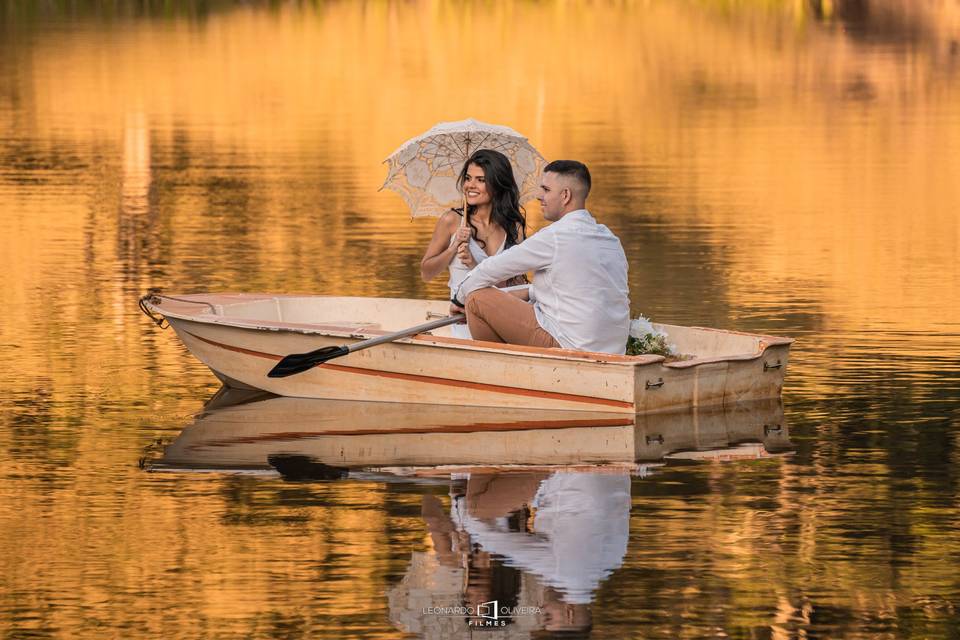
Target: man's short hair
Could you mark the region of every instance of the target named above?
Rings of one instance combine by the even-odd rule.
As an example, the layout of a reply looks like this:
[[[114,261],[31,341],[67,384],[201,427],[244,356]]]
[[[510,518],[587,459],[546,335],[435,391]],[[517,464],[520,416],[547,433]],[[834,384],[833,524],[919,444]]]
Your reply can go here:
[[[556,160],[549,163],[544,167],[543,172],[552,172],[567,177],[576,179],[581,184],[584,189],[584,196],[588,195],[592,185],[590,173],[586,165],[578,161],[572,160]]]

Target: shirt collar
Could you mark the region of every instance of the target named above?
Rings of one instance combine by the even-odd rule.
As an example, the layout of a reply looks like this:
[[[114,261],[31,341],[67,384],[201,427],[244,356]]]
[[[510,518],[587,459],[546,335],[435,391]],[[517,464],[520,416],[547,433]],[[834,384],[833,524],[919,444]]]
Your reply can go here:
[[[586,220],[593,220],[593,218],[589,212],[585,209],[579,209],[570,212],[561,218],[561,221],[577,219]]]

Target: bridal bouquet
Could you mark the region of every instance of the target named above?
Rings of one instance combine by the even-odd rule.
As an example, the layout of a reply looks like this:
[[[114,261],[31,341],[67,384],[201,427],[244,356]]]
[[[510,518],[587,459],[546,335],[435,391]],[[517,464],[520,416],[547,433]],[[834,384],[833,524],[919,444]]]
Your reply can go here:
[[[665,357],[677,357],[675,346],[667,343],[667,334],[655,328],[650,321],[642,315],[631,321],[626,350],[626,355],[644,355],[648,354],[661,355]]]

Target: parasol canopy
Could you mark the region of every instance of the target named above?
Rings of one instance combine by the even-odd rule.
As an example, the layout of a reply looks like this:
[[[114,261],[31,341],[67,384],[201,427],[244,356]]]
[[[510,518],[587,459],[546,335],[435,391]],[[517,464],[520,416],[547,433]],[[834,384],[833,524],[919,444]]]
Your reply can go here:
[[[456,183],[464,164],[471,154],[480,149],[491,149],[501,152],[510,160],[520,194],[520,203],[524,204],[536,196],[541,171],[546,161],[525,137],[509,127],[484,123],[473,119],[441,123],[421,135],[407,141],[384,161],[388,166],[388,174],[382,187],[395,191],[406,201],[413,217],[433,215],[437,216],[461,204],[462,195]]]

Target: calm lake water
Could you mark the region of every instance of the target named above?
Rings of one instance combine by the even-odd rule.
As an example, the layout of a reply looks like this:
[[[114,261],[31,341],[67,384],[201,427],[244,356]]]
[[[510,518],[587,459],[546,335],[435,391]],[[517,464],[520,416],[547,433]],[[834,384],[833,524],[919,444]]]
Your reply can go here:
[[[210,637],[641,638],[960,638],[960,99],[960,4],[863,0],[655,0],[639,3],[506,2],[234,3],[2,2],[0,8],[0,386],[0,630],[4,638]],[[443,279],[422,284],[418,264],[434,222],[410,219],[396,194],[378,191],[389,152],[437,122],[468,117],[508,125],[526,134],[546,158],[581,158],[594,172],[593,213],[621,237],[630,261],[632,310],[666,323],[709,326],[795,337],[782,404],[638,421],[637,425],[456,440],[428,431],[441,418],[402,407],[369,410],[277,398],[230,405],[213,377],[174,337],[140,316],[135,300],[150,287],[170,292],[245,291],[445,298]],[[268,470],[268,452],[317,453],[333,447],[406,450],[404,469],[388,463],[329,482],[291,482]],[[467,617],[428,610],[492,601],[518,610],[503,628],[471,630]],[[397,423],[422,430],[407,440],[334,440],[329,431]],[[575,465],[584,445],[636,452],[606,465]],[[473,423],[489,418],[463,408],[452,419]],[[543,225],[536,203],[527,207],[534,227]],[[496,450],[519,468],[497,467]]]

